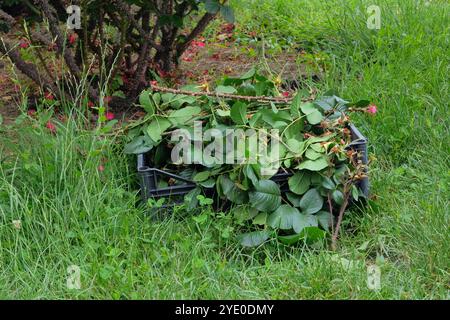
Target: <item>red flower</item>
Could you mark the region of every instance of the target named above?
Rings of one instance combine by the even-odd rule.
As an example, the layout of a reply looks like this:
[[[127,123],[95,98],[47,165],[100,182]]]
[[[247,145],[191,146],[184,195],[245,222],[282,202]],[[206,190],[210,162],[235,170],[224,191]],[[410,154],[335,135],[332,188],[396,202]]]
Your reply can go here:
[[[29,44],[28,40],[24,38],[23,40],[22,38],[19,44],[19,47],[24,49],[28,48],[30,44]]]
[[[286,92],[282,92],[283,97],[289,97],[290,93],[289,95],[289,92],[285,91]]]
[[[377,106],[374,104],[372,104],[367,107],[367,112],[371,114],[376,114],[378,110],[377,111]]]
[[[192,57],[183,57],[182,60],[188,62],[192,62]]]
[[[202,48],[205,47],[205,43],[201,41],[194,41],[196,40],[192,41],[192,45],[196,47]]]
[[[150,80],[150,85],[153,86],[158,86],[158,82],[155,80],[151,81]]]
[[[106,169],[105,168],[103,165],[99,165],[98,167],[98,171],[101,172],[102,172]]]
[[[44,94],[44,98],[47,100],[54,100],[54,97],[52,93],[50,92],[45,92]]]
[[[115,115],[114,114],[110,112],[106,112],[105,116],[108,121],[109,119],[109,121],[114,119],[115,117]]]
[[[92,101],[88,101],[87,105],[89,109],[90,108],[93,108],[94,107],[94,103]]]
[[[36,114],[36,110],[35,109],[31,109],[27,111],[28,116],[32,117]]]
[[[70,44],[74,44],[76,41],[78,37],[79,36],[75,33],[73,33],[68,36],[68,41]]]
[[[46,128],[50,130],[50,132],[54,134],[55,132],[56,134],[56,126],[50,121],[48,121],[46,125]]]

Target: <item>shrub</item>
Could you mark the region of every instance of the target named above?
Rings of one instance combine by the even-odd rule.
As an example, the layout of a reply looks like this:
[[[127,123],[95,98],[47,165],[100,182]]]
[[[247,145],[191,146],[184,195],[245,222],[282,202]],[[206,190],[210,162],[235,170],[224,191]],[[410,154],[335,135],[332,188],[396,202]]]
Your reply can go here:
[[[155,70],[163,76],[178,65],[178,60],[192,41],[202,33],[207,26],[219,13],[230,22],[234,20],[233,12],[224,0],[146,0],[114,0],[72,1],[72,5],[78,4],[81,9],[81,29],[68,30],[66,23],[68,15],[65,8],[70,4],[63,1],[35,0],[35,6],[42,14],[43,22],[30,29],[25,21],[18,39],[12,32],[1,41],[0,51],[9,57],[18,69],[47,91],[51,91],[60,98],[68,98],[71,94],[69,89],[82,82],[91,99],[97,100],[101,97],[102,86],[106,84],[117,92],[110,104],[127,105],[135,100],[138,95],[153,77],[150,70]],[[57,57],[65,63],[65,68],[60,68],[62,74],[56,74],[48,66],[49,57]],[[0,20],[12,27],[19,24],[16,19],[0,8]],[[83,81],[83,75],[87,75],[87,82]],[[18,28],[12,28],[15,35]]]

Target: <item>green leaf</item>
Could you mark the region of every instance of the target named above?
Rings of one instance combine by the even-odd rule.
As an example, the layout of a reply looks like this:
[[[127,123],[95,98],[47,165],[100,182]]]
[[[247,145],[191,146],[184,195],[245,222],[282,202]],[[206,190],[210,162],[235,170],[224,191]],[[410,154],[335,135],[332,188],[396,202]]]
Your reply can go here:
[[[286,195],[290,203],[295,207],[300,207],[301,196],[297,195],[293,193],[289,193],[289,191]]]
[[[191,211],[197,207],[199,201],[197,197],[201,193],[201,189],[198,187],[188,192],[190,193],[186,194],[184,198],[187,208],[188,211]]]
[[[301,207],[303,213],[310,214],[316,213],[317,212],[321,210],[323,206],[323,202],[324,202],[322,197],[319,193],[317,189],[313,188],[308,191],[302,198],[300,202],[300,209]]]
[[[267,220],[267,213],[263,212],[260,212],[253,220],[253,224],[260,225],[265,225]]]
[[[227,199],[234,203],[238,204],[242,204],[247,202],[248,201],[248,197],[246,192],[238,188],[235,183],[226,176],[220,176],[218,179],[221,188],[223,193]]]
[[[305,148],[305,144],[306,145],[304,141],[299,141],[296,139],[289,139],[286,143],[289,148],[289,151],[299,156],[303,154]]]
[[[215,111],[218,116],[223,117],[229,117],[230,115],[230,110],[226,110],[218,109]]]
[[[329,212],[325,211],[319,211],[315,216],[317,217],[319,225],[325,230],[328,231],[330,226],[331,226],[332,220],[331,215]]]
[[[296,216],[294,221],[293,228],[294,230],[297,234],[301,232],[305,228],[313,226],[313,227],[317,227],[318,225],[318,221],[316,216],[309,214],[301,214],[298,216]]]
[[[233,94],[237,92],[237,91],[234,87],[230,86],[228,86],[220,85],[216,87],[215,92],[220,93],[229,94]]]
[[[333,200],[339,205],[342,205],[344,201],[344,196],[342,192],[338,190],[334,190],[336,191],[333,191],[332,196]]]
[[[151,140],[148,136],[141,136],[134,138],[131,142],[125,145],[124,149],[124,153],[129,154],[139,154],[144,153],[149,151],[153,148],[153,144]]]
[[[208,13],[215,14],[220,10],[220,4],[218,0],[206,0],[205,3],[205,9]]]
[[[323,239],[326,237],[326,233],[322,230],[315,226],[309,226],[304,228],[303,228],[301,232],[297,234],[282,236],[277,236],[278,240],[284,244],[288,245],[292,245],[300,241],[301,240],[305,240],[308,242],[315,242],[319,240]]]
[[[3,117],[0,113],[0,125],[4,124],[3,123]]]
[[[305,157],[311,160],[316,160],[321,157],[323,156],[323,154],[315,151],[313,149],[309,148],[306,150]]]
[[[326,177],[323,177],[321,185],[326,189],[331,190],[333,190],[336,186],[332,179],[329,179],[331,178],[324,176]]]
[[[167,129],[171,127],[171,123],[167,118],[159,117],[161,116],[156,116],[154,120],[149,124],[146,131],[150,138],[155,142],[159,142],[162,138],[162,133],[164,133]]]
[[[300,93],[299,91],[293,99],[290,107],[290,111],[291,115],[295,118],[299,118],[301,116],[300,107],[302,103],[301,99],[302,97],[301,91]]]
[[[351,193],[352,191],[352,196],[355,201],[358,201],[359,195],[359,190],[357,186],[355,185],[353,185],[352,188]]]
[[[253,67],[245,73],[239,78],[242,80],[246,80],[251,78],[255,75],[256,71],[255,67]]]
[[[242,125],[247,123],[247,117],[246,119],[247,111],[247,105],[242,102],[238,101],[236,102],[235,102],[231,109],[230,115],[232,120],[238,125]]]
[[[319,171],[324,169],[328,167],[329,165],[326,157],[321,157],[323,158],[319,158],[316,160],[308,160],[304,161],[295,168],[301,170],[304,169],[312,171]]]
[[[281,202],[281,193],[278,185],[274,181],[270,180],[260,180],[255,186],[255,191],[250,192],[250,204],[257,209],[261,211],[271,212],[276,210],[280,206]]]
[[[307,103],[301,104],[300,107],[301,111],[306,115],[313,113],[317,111],[318,111],[316,106],[313,103],[309,102]]]
[[[173,111],[169,116],[169,120],[173,123],[171,124],[178,125],[185,124],[190,120],[199,115],[201,111],[201,107],[195,107],[190,106],[177,110]]]
[[[308,122],[313,125],[318,124],[324,119],[324,116],[318,111],[314,111],[306,116]]]
[[[210,178],[205,181],[199,182],[200,185],[206,188],[213,188],[216,182],[215,179]]]
[[[257,216],[259,212],[259,211],[247,205],[242,205],[234,208],[233,212],[234,212],[233,216],[240,222],[248,220],[253,218]]]
[[[245,165],[243,169],[243,172],[246,177],[246,178],[250,180],[254,186],[258,183],[259,180],[257,176],[254,171],[253,167],[250,165]]]
[[[284,230],[288,230],[294,228],[294,223],[298,228],[300,223],[301,219],[299,210],[289,205],[280,205],[278,209],[269,216],[267,220],[267,224],[273,228],[278,228]]]
[[[309,172],[305,171],[299,171],[301,172],[296,172],[293,176],[288,179],[289,189],[294,193],[300,195],[304,194],[309,188],[310,186],[310,176]]]
[[[210,172],[208,171],[198,172],[193,178],[193,181],[196,182],[202,182],[207,180],[210,176]]]
[[[304,126],[304,122],[303,120],[299,120],[292,124],[284,131],[285,138],[289,140],[292,139],[300,141],[298,140],[303,140],[303,133],[302,133]]]
[[[270,236],[270,232],[266,230],[260,230],[262,231],[257,231],[243,234],[238,237],[240,242],[242,246],[247,247],[253,247],[261,245],[263,243],[268,240]]]
[[[319,143],[314,143],[309,146],[312,150],[313,150],[319,153],[325,153],[326,151],[325,147]]]
[[[140,104],[148,114],[149,115],[153,115],[155,112],[155,106],[153,101],[151,97],[151,92],[147,90],[145,90],[140,94],[139,99]]]
[[[235,22],[235,18],[233,9],[229,6],[228,5],[224,5],[220,7],[220,12],[224,19],[229,23],[233,23]]]
[[[296,243],[301,240],[301,235],[299,234],[295,234],[291,235],[277,236],[278,240],[282,243],[286,245],[292,245]]]
[[[326,238],[326,231],[322,230],[316,226],[309,226],[304,228],[300,234],[301,238],[301,239],[305,240],[308,243],[313,243]]]

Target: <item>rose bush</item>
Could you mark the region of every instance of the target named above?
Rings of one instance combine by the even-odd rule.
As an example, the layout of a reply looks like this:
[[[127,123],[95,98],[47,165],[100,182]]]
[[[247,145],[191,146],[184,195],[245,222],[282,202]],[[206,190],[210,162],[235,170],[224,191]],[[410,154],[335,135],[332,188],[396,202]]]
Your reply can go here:
[[[0,21],[10,27],[10,33],[0,42],[0,52],[9,57],[18,69],[47,91],[59,98],[78,100],[80,95],[76,91],[81,88],[84,93],[84,104],[89,100],[100,101],[102,95],[113,95],[111,104],[129,106],[158,73],[163,76],[177,66],[179,59],[189,46],[218,14],[231,23],[234,19],[233,10],[223,0],[94,0],[88,1],[36,0],[27,4],[41,14],[42,21],[34,24],[26,21],[20,21],[0,8]],[[78,5],[81,9],[81,29],[69,30],[66,24],[68,17],[66,9],[69,5]],[[54,65],[50,68],[49,61],[56,61],[64,63],[64,67]],[[7,2],[14,5],[13,0]]]

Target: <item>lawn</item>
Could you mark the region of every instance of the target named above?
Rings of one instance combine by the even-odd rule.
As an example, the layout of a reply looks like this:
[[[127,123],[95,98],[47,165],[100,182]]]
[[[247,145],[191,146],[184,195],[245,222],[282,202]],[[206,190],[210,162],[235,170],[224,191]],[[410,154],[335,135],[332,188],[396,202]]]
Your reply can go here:
[[[0,126],[0,298],[60,299],[64,298],[93,299],[449,299],[450,279],[449,215],[450,155],[449,68],[450,6],[447,1],[375,0],[381,11],[381,29],[368,30],[366,8],[375,1],[232,0],[236,16],[236,50],[255,57],[264,64],[263,52],[279,64],[286,51],[297,52],[301,85],[317,88],[322,93],[330,89],[351,100],[368,99],[378,105],[377,116],[354,118],[355,123],[370,140],[370,159],[371,200],[365,208],[352,210],[345,218],[344,227],[337,250],[303,245],[287,247],[274,242],[255,249],[242,248],[233,237],[229,215],[211,212],[206,206],[203,211],[207,219],[196,219],[181,206],[174,209],[163,222],[150,219],[145,206],[137,206],[138,198],[133,157],[123,155],[121,136],[98,129],[84,130],[76,117],[57,127],[56,135],[23,116],[8,127]],[[377,264],[381,272],[381,290],[371,290],[367,285],[367,268]],[[67,268],[72,265],[80,267],[81,289],[67,289]],[[205,34],[214,34],[221,23],[215,21]]]

